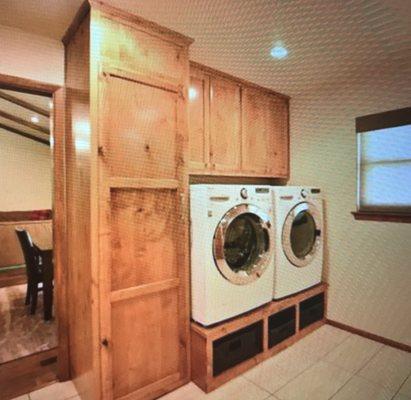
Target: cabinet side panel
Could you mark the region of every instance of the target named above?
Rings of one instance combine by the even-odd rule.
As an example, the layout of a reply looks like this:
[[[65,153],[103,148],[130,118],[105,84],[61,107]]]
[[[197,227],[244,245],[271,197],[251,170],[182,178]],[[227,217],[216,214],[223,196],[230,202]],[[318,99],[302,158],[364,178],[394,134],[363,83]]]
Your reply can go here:
[[[97,399],[93,347],[95,344],[93,340],[93,315],[91,290],[92,282],[90,229],[91,221],[90,216],[91,210],[90,206],[91,138],[89,115],[89,53],[90,43],[89,16],[87,16],[80,25],[65,48],[66,64],[66,106],[67,112],[66,129],[67,193],[67,227],[68,277],[69,339],[71,376],[83,399]]]

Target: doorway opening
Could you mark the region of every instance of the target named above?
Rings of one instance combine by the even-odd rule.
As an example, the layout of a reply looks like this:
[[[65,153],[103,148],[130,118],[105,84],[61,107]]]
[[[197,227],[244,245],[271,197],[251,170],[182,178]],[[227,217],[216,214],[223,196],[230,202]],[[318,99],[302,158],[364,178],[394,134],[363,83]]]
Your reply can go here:
[[[65,286],[65,222],[64,135],[64,89],[57,86],[0,74],[0,164],[3,192],[0,198],[0,240],[2,244],[0,251],[0,384],[4,398],[12,398],[24,392],[36,389],[56,379],[65,380],[69,378],[68,357],[68,336],[66,327]]]

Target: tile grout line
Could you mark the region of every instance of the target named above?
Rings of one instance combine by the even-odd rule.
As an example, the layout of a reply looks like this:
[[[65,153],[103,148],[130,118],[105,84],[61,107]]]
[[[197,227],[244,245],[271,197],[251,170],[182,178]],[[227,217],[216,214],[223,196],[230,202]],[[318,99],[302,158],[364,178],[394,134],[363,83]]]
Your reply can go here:
[[[399,387],[397,391],[396,391],[394,395],[391,399],[392,400],[399,394],[401,389],[404,385],[407,380],[411,377],[411,371],[410,373],[405,379]],[[408,398],[410,396],[406,395],[408,396],[404,396]]]
[[[282,386],[276,391],[273,393],[274,395],[291,382],[300,376],[305,372],[311,368],[320,361],[324,362],[328,364],[333,365],[324,361],[324,358],[335,349],[341,345],[350,338],[353,334],[349,333],[351,334],[348,334],[346,338],[345,338],[332,349],[331,349],[311,365],[302,371],[292,379]],[[342,386],[339,390],[344,386],[345,386],[348,381],[351,380],[354,375],[354,373]],[[310,356],[311,355],[302,350],[306,355]],[[331,395],[334,396],[335,394]]]
[[[363,370],[380,352],[382,352],[383,349],[387,347],[386,345],[382,345],[380,349],[371,357],[370,358],[356,373],[356,374]]]
[[[354,373],[355,376],[383,349],[381,348],[385,346],[383,344],[382,347],[378,349],[375,353],[371,354],[365,361],[364,364],[357,369],[353,372],[353,371],[341,366],[340,366],[333,362],[326,360],[322,360],[325,362],[331,365],[338,367],[343,370],[347,372]],[[360,377],[368,382],[376,384],[373,382],[372,382],[366,378],[362,377],[363,376],[358,375]],[[328,352],[327,355],[329,354]]]
[[[337,391],[333,394],[329,398],[328,400],[332,400],[348,383],[357,375],[353,374]]]
[[[324,357],[325,357],[332,351],[337,347],[347,340],[350,336],[351,335],[346,335],[348,336],[344,339],[332,349],[327,352],[321,357],[312,364],[303,370],[293,378],[288,381],[272,394],[274,395],[284,388],[287,385],[300,376],[305,372],[311,368],[320,361],[323,361]],[[311,356],[313,354],[308,354],[308,351],[307,354],[304,350],[300,350],[307,356]],[[316,331],[312,332],[313,333]],[[310,335],[306,336],[307,337]]]
[[[242,374],[240,377],[244,378],[246,381],[252,384],[265,392],[269,393],[269,396],[263,400],[266,400],[275,393],[272,393],[266,389],[262,387]],[[257,364],[254,368],[258,366],[261,364]]]

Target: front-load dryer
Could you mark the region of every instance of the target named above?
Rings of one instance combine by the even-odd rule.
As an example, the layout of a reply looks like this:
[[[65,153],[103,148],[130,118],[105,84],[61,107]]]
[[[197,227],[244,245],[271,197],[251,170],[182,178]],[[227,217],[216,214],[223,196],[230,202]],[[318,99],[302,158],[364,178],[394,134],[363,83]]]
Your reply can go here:
[[[287,186],[273,186],[272,190],[274,214],[275,236],[274,269],[274,282],[273,299],[279,299],[291,295],[311,287],[321,282],[322,278],[323,256],[323,202],[320,189],[316,188]]]
[[[272,297],[273,265],[272,258],[274,244],[273,237],[271,192],[269,186],[235,185],[210,185],[198,184],[190,186],[191,238],[191,291],[192,319],[205,326],[211,325],[249,311],[271,301]]]

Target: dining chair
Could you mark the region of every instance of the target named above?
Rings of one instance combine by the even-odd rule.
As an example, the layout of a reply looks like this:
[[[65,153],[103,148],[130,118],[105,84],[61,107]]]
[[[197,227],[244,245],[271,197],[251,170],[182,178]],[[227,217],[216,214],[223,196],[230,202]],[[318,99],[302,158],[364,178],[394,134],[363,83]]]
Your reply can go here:
[[[44,272],[41,254],[41,250],[34,244],[30,235],[26,230],[17,228],[16,233],[21,246],[26,266],[27,284],[27,290],[25,304],[30,306],[30,313],[35,315],[37,304],[38,292],[44,288],[39,286],[40,282],[42,284],[44,280]]]

